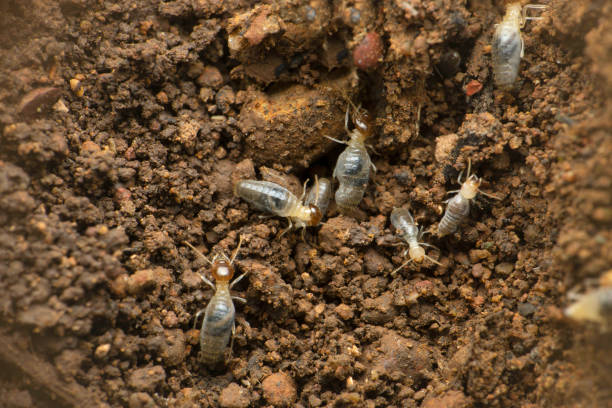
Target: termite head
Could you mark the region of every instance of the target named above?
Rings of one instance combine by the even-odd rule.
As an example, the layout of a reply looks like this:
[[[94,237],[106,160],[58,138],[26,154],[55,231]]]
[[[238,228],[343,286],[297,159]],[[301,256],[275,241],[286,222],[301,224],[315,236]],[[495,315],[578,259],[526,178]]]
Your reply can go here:
[[[461,196],[467,199],[473,199],[477,194],[482,180],[474,174],[471,174],[467,179],[462,185],[460,191]]]
[[[320,222],[323,216],[320,210],[316,205],[312,204],[306,206],[306,211],[307,219],[306,224],[309,226],[317,226]]]
[[[506,9],[506,13],[504,17],[504,20],[508,20],[510,21],[515,20],[518,22],[522,21],[521,20],[522,5],[518,2],[517,1],[516,3],[512,3],[507,5]]]
[[[409,250],[409,256],[412,261],[418,263],[422,263],[424,260],[425,256],[425,252],[424,248],[419,245],[415,245],[417,246],[412,246]]]
[[[357,132],[361,138],[361,140],[366,140],[370,136],[373,131],[373,119],[367,111],[363,111],[358,115],[356,115],[354,120],[355,128],[354,132]]]
[[[234,274],[234,269],[230,262],[224,259],[219,260],[215,260],[213,264],[212,271],[212,275],[216,283],[217,282],[229,282],[233,278]]]

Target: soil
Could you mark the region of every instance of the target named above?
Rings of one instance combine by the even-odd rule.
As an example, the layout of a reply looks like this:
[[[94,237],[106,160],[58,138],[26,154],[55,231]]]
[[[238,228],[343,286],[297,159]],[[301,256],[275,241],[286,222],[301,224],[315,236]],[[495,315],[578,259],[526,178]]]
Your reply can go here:
[[[502,2],[322,0],[274,2],[191,0],[166,1],[2,0],[0,4],[0,397],[4,407],[210,407],[283,406],[308,407],[612,407],[612,333],[598,326],[571,322],[562,314],[573,293],[585,292],[612,264],[612,3],[601,0],[552,0],[540,20],[528,22],[523,30],[525,52],[515,90],[495,90],[490,69],[491,35],[505,12]],[[323,226],[277,236],[287,222],[277,217],[267,217],[233,195],[233,182],[246,178],[268,179],[286,185],[298,194],[306,178],[329,177],[342,147],[324,136],[345,139],[344,115],[349,99],[375,117],[372,158],[377,170],[355,214],[341,214],[332,203]],[[232,352],[223,368],[211,370],[201,365],[194,317],[213,294],[196,273],[211,271],[183,242],[187,240],[206,254],[234,251],[242,234],[244,241],[235,263],[237,271],[250,273],[232,291],[248,302],[237,304],[237,324]],[[444,237],[425,235],[428,254],[442,264],[410,264],[394,275],[390,273],[406,259],[387,218],[394,207],[406,206],[425,229],[435,228],[443,212],[446,195],[468,163],[484,181],[481,189],[501,199],[481,195],[456,234]]]

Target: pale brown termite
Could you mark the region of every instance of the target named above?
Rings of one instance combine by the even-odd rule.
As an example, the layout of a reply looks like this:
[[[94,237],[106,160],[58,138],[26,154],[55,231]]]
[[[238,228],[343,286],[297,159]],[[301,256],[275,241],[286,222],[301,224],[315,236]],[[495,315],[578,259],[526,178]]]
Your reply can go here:
[[[215,291],[213,296],[205,309],[198,311],[195,317],[194,326],[195,329],[200,315],[204,313],[200,335],[201,361],[210,368],[214,368],[224,361],[224,354],[230,341],[230,357],[233,344],[233,337],[235,330],[235,308],[233,302],[235,300],[246,303],[245,299],[230,294],[230,289],[246,276],[246,272],[232,281],[234,274],[233,262],[241,246],[243,238],[241,236],[238,245],[233,255],[230,259],[224,253],[215,255],[212,260],[208,260],[203,254],[188,242],[183,242],[188,246],[199,256],[212,266],[211,273],[214,283],[201,274],[201,279]]]
[[[281,234],[281,236],[294,226],[297,228],[304,228],[308,226],[317,226],[320,222],[322,218],[321,210],[314,204],[304,204],[303,200],[305,196],[306,186],[307,181],[304,185],[303,192],[299,200],[295,195],[285,188],[275,183],[267,181],[249,180],[242,180],[237,182],[234,189],[235,194],[259,209],[288,219],[290,225]]]
[[[489,197],[496,199],[500,198],[483,192],[479,190],[482,179],[473,174],[470,175],[471,165],[471,161],[468,159],[468,167],[466,180],[462,184],[461,179],[463,172],[459,174],[457,181],[462,187],[458,190],[450,191],[449,193],[457,192],[451,199],[447,200],[447,206],[444,214],[438,226],[438,235],[441,236],[455,232],[459,225],[468,216],[470,209],[470,201],[474,199],[479,192]]]
[[[577,321],[589,321],[601,324],[605,326],[612,320],[612,287],[601,287],[590,291],[584,294],[578,296],[577,300],[565,309],[565,315]]]
[[[493,38],[492,51],[492,60],[494,81],[497,86],[503,89],[511,88],[514,84],[518,76],[519,66],[521,60],[524,55],[524,42],[521,35],[521,29],[525,24],[527,20],[533,20],[540,19],[540,17],[526,17],[527,10],[532,9],[543,9],[547,7],[543,5],[527,4],[523,8],[519,2],[508,4],[502,22],[497,25]]]
[[[612,269],[599,278],[599,286],[587,291],[586,293],[580,295],[572,293],[567,295],[575,301],[564,310],[565,315],[574,320],[583,322],[586,321],[599,323],[604,331],[608,330],[612,321]]]
[[[409,259],[391,273],[393,275],[409,263],[414,262],[420,264],[426,259],[436,264],[441,265],[439,262],[426,255],[423,246],[433,247],[434,246],[421,241],[423,235],[423,231],[416,224],[412,216],[408,210],[404,208],[395,208],[392,212],[390,218],[392,224],[409,247],[403,254],[404,258],[408,254]]]
[[[327,136],[326,137],[338,143],[347,145],[346,149],[339,156],[332,176],[337,179],[339,183],[339,187],[335,194],[335,201],[339,208],[344,209],[348,209],[357,207],[363,197],[369,181],[370,173],[370,169],[377,171],[366,149],[365,140],[371,135],[373,128],[369,115],[366,111],[361,115],[356,115],[354,121],[355,127],[351,132],[348,127],[349,115],[349,109],[347,109],[345,117],[345,128],[350,137],[349,141],[343,141]],[[354,109],[358,112],[358,108]]]
[[[323,178],[319,179],[315,175],[315,181],[314,186],[310,189],[306,195],[304,202],[305,205],[313,205],[317,207],[320,211],[322,216],[324,217],[327,211],[331,198],[333,191],[331,182],[327,178]]]

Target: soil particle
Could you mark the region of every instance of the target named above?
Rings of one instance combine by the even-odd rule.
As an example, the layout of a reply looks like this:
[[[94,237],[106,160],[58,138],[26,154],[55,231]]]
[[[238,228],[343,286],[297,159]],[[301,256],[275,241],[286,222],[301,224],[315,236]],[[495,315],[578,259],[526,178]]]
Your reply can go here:
[[[158,407],[158,406],[150,395],[146,393],[141,392],[137,392],[130,395],[128,403],[129,408],[154,408]]]
[[[133,370],[128,376],[127,382],[130,387],[140,391],[146,391],[153,392],[166,378],[166,374],[162,366],[151,366]]]
[[[343,112],[345,108],[334,89],[343,89],[348,78],[339,78],[317,89],[309,89],[301,85],[295,85],[271,95],[255,94],[251,101],[244,105],[241,111],[238,125],[245,135],[245,148],[247,156],[259,163],[268,165],[291,164],[306,168],[311,162],[320,157],[332,142],[325,138],[325,134],[333,136],[342,134]]]
[[[389,332],[381,337],[379,347],[380,353],[375,360],[369,376],[374,380],[381,376],[384,376],[393,380],[401,382],[408,380],[414,382],[427,377],[431,374],[432,364],[431,352],[428,346],[407,339],[392,332]]]
[[[353,58],[355,66],[361,69],[366,70],[370,69],[376,66],[382,58],[383,54],[383,44],[379,34],[375,32],[370,32],[365,35],[361,41],[353,51]]]
[[[250,403],[249,395],[249,391],[245,388],[235,383],[231,383],[221,391],[219,398],[219,405],[223,408],[247,408]]]
[[[465,408],[473,406],[473,402],[460,391],[446,391],[443,395],[431,398],[425,399],[422,405],[423,408]]]
[[[295,384],[292,378],[287,374],[283,372],[278,372],[269,376],[262,381],[262,389],[264,398],[272,405],[278,407],[288,407],[292,405],[297,396],[297,392]]]
[[[41,329],[55,326],[58,322],[62,315],[62,312],[55,310],[48,306],[44,305],[34,305],[25,310],[17,314],[17,321],[22,324],[34,326]]]
[[[61,89],[53,87],[45,87],[34,89],[24,96],[19,104],[18,111],[25,116],[31,116],[41,112],[41,108],[48,108],[54,104],[61,95]]]
[[[361,318],[366,322],[372,324],[377,324],[381,325],[392,320],[397,313],[397,311],[393,303],[393,293],[384,293],[384,294],[375,298],[366,298],[363,303],[364,311]]]

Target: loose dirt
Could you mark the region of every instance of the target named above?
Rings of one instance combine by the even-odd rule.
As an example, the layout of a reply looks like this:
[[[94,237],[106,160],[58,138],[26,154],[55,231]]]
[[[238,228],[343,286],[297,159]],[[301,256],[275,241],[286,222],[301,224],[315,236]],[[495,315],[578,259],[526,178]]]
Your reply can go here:
[[[0,1],[0,368],[0,399],[6,407],[214,407],[280,406],[311,407],[612,407],[612,332],[566,320],[562,309],[612,266],[612,3],[604,1],[551,1],[541,20],[528,22],[523,31],[525,51],[516,88],[508,93],[493,88],[491,72],[491,36],[505,9],[501,2],[316,0],[276,2],[181,0],[163,2],[98,0],[18,1]],[[341,147],[324,136],[345,139],[344,116],[349,99],[376,117],[371,154],[377,170],[358,210],[342,215],[332,203],[324,225],[307,230],[305,242],[298,231],[277,238],[287,221],[263,215],[233,195],[233,182],[246,178],[270,179],[299,193],[305,178],[330,177]],[[213,294],[196,273],[209,269],[183,242],[190,242],[206,254],[233,251],[241,234],[245,238],[235,266],[250,275],[234,288],[248,303],[237,305],[237,325],[232,354],[225,367],[212,372],[198,362],[198,331],[193,329],[195,315]],[[481,189],[502,199],[479,198],[457,233],[448,237],[425,236],[428,254],[443,264],[409,265],[392,277],[391,272],[405,260],[388,218],[394,207],[407,206],[421,226],[434,229],[444,210],[443,202],[468,162],[484,182]]]

